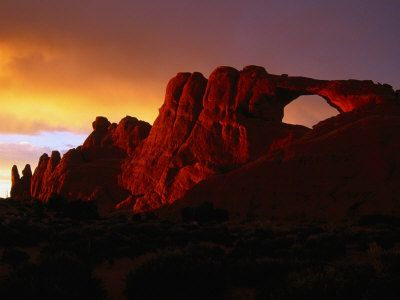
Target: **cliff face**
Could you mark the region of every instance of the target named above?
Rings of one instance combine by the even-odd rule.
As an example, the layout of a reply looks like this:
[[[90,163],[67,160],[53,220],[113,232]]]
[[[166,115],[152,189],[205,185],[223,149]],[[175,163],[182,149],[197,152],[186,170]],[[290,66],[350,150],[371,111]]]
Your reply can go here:
[[[400,106],[384,104],[363,107],[323,121],[301,138],[289,145],[265,155],[256,161],[227,174],[214,177],[202,182],[190,189],[183,199],[174,204],[177,210],[186,206],[195,206],[207,199],[218,207],[229,210],[231,216],[242,219],[257,217],[272,219],[321,220],[338,220],[368,214],[400,215],[400,203],[398,195],[400,194],[400,141],[398,137],[400,130]]]
[[[156,121],[148,137],[134,155],[124,166],[122,183],[133,195],[121,205],[132,205],[135,211],[153,209],[171,203],[178,199],[195,184],[213,175],[228,172],[256,159],[274,148],[289,144],[306,133],[308,129],[304,127],[285,124],[281,122],[285,106],[301,95],[317,94],[326,99],[328,103],[342,112],[349,111],[369,103],[381,103],[394,101],[395,95],[391,87],[384,85],[376,85],[369,81],[324,81],[307,78],[270,75],[262,67],[250,66],[241,71],[226,67],[219,67],[210,76],[208,82],[198,73],[180,73],[168,83],[165,102]]]
[[[266,72],[261,68],[250,68],[242,72],[226,67],[219,67],[211,74],[208,81],[199,73],[180,73],[169,82],[164,103],[148,137],[130,160],[125,165],[121,183],[133,194],[128,200],[136,212],[159,207],[171,203],[180,197],[195,184],[212,175],[227,172],[265,153],[274,141],[294,139],[303,135],[308,129],[301,126],[282,124],[283,108],[277,105],[278,99],[275,95],[266,96],[263,92],[271,91],[271,87],[264,85],[257,86],[257,82]],[[258,104],[264,96],[266,103]]]
[[[249,65],[241,71],[228,67],[219,67],[210,76],[208,80],[199,73],[179,73],[168,83],[165,101],[153,126],[128,116],[118,124],[110,124],[107,119],[100,117],[93,123],[93,132],[81,147],[68,151],[62,158],[56,151],[49,157],[43,154],[32,178],[31,197],[47,201],[52,194],[60,194],[69,199],[95,200],[108,210],[114,207],[132,209],[137,212],[154,209],[170,204],[183,197],[187,203],[198,198],[192,191],[199,191],[205,200],[209,191],[212,199],[220,204],[230,202],[231,195],[227,190],[234,190],[236,200],[231,203],[252,203],[253,194],[262,199],[257,191],[267,189],[266,195],[287,195],[285,199],[293,199],[294,195],[303,194],[303,190],[313,191],[314,187],[323,185],[320,181],[336,182],[329,174],[341,174],[339,169],[349,164],[360,171],[366,168],[358,164],[365,163],[357,153],[363,150],[355,145],[356,141],[366,147],[371,141],[371,134],[376,134],[376,139],[382,139],[383,132],[395,132],[387,129],[396,118],[400,100],[399,95],[388,85],[375,84],[371,81],[346,80],[332,81],[268,74],[264,68]],[[342,114],[319,124],[312,131],[306,127],[282,123],[284,107],[300,95],[320,95]],[[351,155],[341,160],[329,160],[328,157],[341,156],[344,149]],[[259,164],[260,171],[247,173],[242,171]],[[333,191],[325,187],[317,193],[320,197]],[[240,176],[244,176],[248,189],[239,184]],[[238,186],[250,191],[246,195],[237,191]],[[376,155],[395,155],[383,150]],[[304,161],[310,161],[311,167],[303,166]],[[373,142],[368,149],[379,147]],[[388,118],[394,117],[381,122],[379,118]],[[230,184],[221,187],[225,181]]]

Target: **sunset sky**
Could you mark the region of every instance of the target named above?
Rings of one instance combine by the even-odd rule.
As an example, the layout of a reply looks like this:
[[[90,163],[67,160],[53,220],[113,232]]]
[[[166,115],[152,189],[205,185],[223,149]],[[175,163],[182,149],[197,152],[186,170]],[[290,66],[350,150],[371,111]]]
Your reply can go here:
[[[0,0],[0,197],[4,197],[9,189],[11,166],[16,163],[21,170],[27,162],[35,169],[40,155],[53,149],[63,151],[81,144],[91,130],[91,123],[99,114],[108,117],[110,121],[117,122],[127,114],[152,123],[157,116],[168,80],[180,71],[200,71],[207,77],[217,66],[226,65],[240,69],[251,64],[264,66],[269,73],[279,74],[300,75],[322,79],[367,79],[392,85],[396,89],[400,89],[400,37],[399,0],[303,0],[191,1],[81,0]],[[301,106],[288,107],[285,121],[310,125],[335,113],[317,96],[300,99]]]

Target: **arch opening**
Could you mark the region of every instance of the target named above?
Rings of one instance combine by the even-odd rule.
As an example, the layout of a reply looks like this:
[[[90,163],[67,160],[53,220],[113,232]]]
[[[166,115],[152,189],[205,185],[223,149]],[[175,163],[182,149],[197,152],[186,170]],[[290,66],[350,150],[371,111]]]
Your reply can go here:
[[[300,96],[284,107],[284,116],[282,122],[290,124],[301,125],[311,128],[316,124],[328,118],[339,114],[340,112],[335,108],[328,104],[326,100],[322,97],[318,95],[308,95],[306,96]]]

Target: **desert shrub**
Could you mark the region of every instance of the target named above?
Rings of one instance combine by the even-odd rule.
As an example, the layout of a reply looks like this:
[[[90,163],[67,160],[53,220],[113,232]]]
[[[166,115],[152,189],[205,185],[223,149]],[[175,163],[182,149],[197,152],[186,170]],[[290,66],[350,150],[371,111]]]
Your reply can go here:
[[[398,232],[392,231],[383,231],[378,233],[378,235],[374,237],[374,241],[385,250],[388,249],[393,248],[396,243],[400,242],[400,237]]]
[[[309,236],[323,233],[324,231],[324,229],[319,226],[310,226],[308,227],[303,227],[295,228],[290,232],[297,235],[297,239],[300,242],[304,242]]]
[[[225,287],[223,272],[221,265],[211,259],[204,256],[197,256],[179,252],[173,252],[154,256],[144,262],[136,269],[131,271],[126,278],[126,285],[124,293],[127,299],[220,299]]]
[[[188,207],[182,208],[181,215],[182,221],[187,222],[191,222],[195,221],[199,223],[204,224],[214,222],[221,223],[229,220],[228,211],[218,208],[214,208],[214,204],[209,202],[205,202],[194,208]]]
[[[13,229],[6,225],[0,224],[0,246],[7,246],[15,244],[12,242],[15,240],[15,236],[14,233],[16,233]]]
[[[36,244],[36,241],[32,235],[27,234],[22,230],[20,230],[12,227],[13,223],[8,224],[10,225],[4,225],[0,224],[0,245],[3,246],[32,246]]]
[[[365,227],[374,226],[378,224],[383,224],[387,225],[396,226],[400,225],[400,218],[398,217],[374,214],[372,215],[365,215],[360,217],[359,220],[359,225]]]
[[[389,274],[390,278],[395,276],[400,277],[400,249],[396,248],[389,250],[383,252],[380,257],[385,271]]]
[[[106,294],[99,280],[93,278],[89,269],[78,260],[71,256],[65,254],[49,257],[36,264],[28,264],[16,270],[6,279],[0,281],[0,293],[3,299],[57,299],[61,300],[80,299],[106,299]]]
[[[14,237],[14,241],[19,240],[19,245],[24,246],[32,246],[36,245],[39,240],[46,237],[46,228],[37,224],[30,222],[26,219],[21,220],[12,220],[8,225],[13,232]]]
[[[233,260],[246,259],[253,260],[262,257],[269,257],[273,256],[277,251],[279,254],[279,249],[273,247],[272,241],[268,239],[247,238],[238,240],[232,250],[230,251],[229,255]]]
[[[252,287],[258,291],[259,295],[259,299],[285,299],[282,296],[287,294],[290,287],[288,280],[288,276],[290,273],[298,270],[299,266],[290,261],[277,259],[254,260],[250,260],[242,259],[244,260],[237,261],[231,264],[230,269],[230,283],[234,285],[243,285]]]
[[[69,203],[65,206],[64,211],[65,216],[69,217],[73,219],[85,220],[90,219],[97,219],[99,216],[98,212],[97,207],[93,202],[88,202],[80,200],[76,200]]]
[[[341,257],[345,255],[346,251],[345,243],[341,237],[335,234],[320,234],[322,235],[313,236],[309,237],[304,244],[303,253],[302,253],[305,257],[313,259],[319,259],[326,260],[335,259]]]
[[[141,215],[142,214],[136,213],[131,216],[132,221],[136,221],[137,222],[142,220]]]
[[[190,207],[185,207],[181,209],[181,218],[183,222],[190,222],[194,221],[194,209]]]
[[[26,262],[29,258],[29,255],[25,252],[11,247],[7,247],[3,252],[2,259],[3,262],[16,266]]]
[[[311,264],[290,274],[288,294],[286,295],[287,299],[364,299],[379,299],[385,297],[379,283],[374,269],[369,266],[357,265],[331,266],[333,265],[317,265]]]
[[[66,207],[68,203],[62,196],[56,194],[52,194],[48,200],[48,201],[45,206],[46,206],[49,211],[63,211]]]
[[[199,230],[196,232],[187,233],[186,237],[187,241],[209,242],[217,244],[221,244],[227,246],[232,246],[236,238],[232,236],[229,232],[224,230],[220,227],[216,226],[199,226]]]
[[[99,244],[99,238],[89,238],[80,236],[79,233],[74,234],[64,234],[54,235],[51,240],[47,245],[43,247],[40,255],[42,260],[46,260],[46,257],[50,256],[59,255],[68,255],[75,258],[84,263],[89,269],[96,265],[102,260],[103,260],[108,253],[110,248],[114,250],[116,246],[111,244],[103,243]]]
[[[67,217],[73,219],[84,220],[93,219],[97,219],[99,216],[97,206],[92,202],[83,201],[79,199],[74,201],[68,201],[61,196],[53,194],[49,199],[46,206],[49,211],[54,211],[60,213],[56,216],[60,218]]]
[[[147,221],[152,220],[156,220],[157,218],[156,214],[153,212],[145,212],[143,216],[143,219]]]

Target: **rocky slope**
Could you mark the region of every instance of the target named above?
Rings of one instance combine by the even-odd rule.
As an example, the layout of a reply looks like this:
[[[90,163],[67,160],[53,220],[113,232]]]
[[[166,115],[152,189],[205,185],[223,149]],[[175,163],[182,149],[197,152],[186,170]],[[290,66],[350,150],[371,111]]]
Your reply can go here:
[[[346,80],[332,81],[268,74],[263,67],[249,66],[240,71],[229,67],[219,67],[206,80],[201,73],[179,73],[168,83],[165,101],[153,126],[129,116],[116,125],[99,116],[93,124],[94,130],[82,146],[71,150],[61,158],[59,153],[42,156],[32,178],[31,197],[46,201],[55,193],[70,199],[96,200],[104,209],[119,208],[139,212],[159,208],[183,198],[183,206],[198,201],[211,200],[239,215],[271,215],[271,210],[279,211],[278,206],[285,210],[284,202],[291,206],[287,213],[274,213],[277,217],[294,213],[304,206],[332,207],[325,204],[330,195],[349,206],[361,207],[366,195],[371,198],[385,195],[371,192],[378,186],[396,185],[399,146],[396,141],[400,95],[388,85],[375,84],[371,81]],[[313,130],[301,126],[282,123],[284,107],[300,95],[320,95],[342,114],[318,124]],[[369,156],[374,162],[369,170],[366,163]],[[360,187],[355,191],[351,190],[353,183]],[[368,188],[363,188],[361,183],[369,183]],[[385,196],[397,191],[394,187]],[[343,208],[338,214],[343,216]]]
[[[330,220],[334,221],[371,214],[400,215],[400,142],[399,138],[400,126],[400,106],[387,104],[381,105],[373,104],[356,109],[321,122],[304,136],[291,144],[263,156],[257,160],[223,176],[216,176],[200,183],[187,192],[184,198],[175,204],[175,210],[188,206],[195,207],[206,199],[217,207],[229,210],[231,216],[243,219],[257,217],[272,219],[309,220]]]

